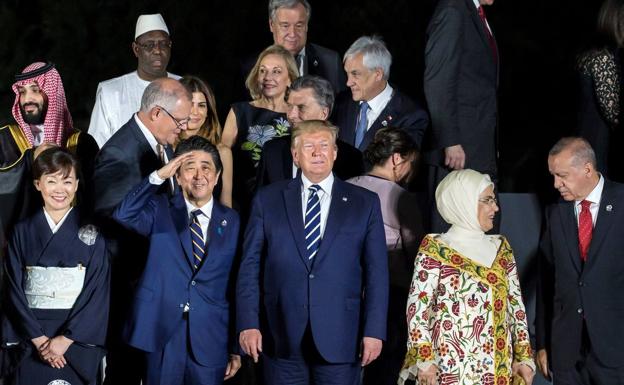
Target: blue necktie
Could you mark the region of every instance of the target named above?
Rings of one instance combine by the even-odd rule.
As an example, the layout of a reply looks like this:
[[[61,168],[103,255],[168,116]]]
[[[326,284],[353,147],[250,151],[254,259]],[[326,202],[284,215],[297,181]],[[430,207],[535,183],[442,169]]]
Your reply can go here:
[[[202,261],[205,256],[205,240],[202,234],[202,230],[198,218],[199,215],[203,214],[201,210],[198,209],[191,212],[191,217],[190,230],[192,243],[193,259],[193,265],[196,270],[199,267]]]
[[[360,108],[358,121],[356,126],[355,139],[354,143],[356,148],[360,149],[360,146],[363,140],[367,130],[367,113],[369,106],[366,101],[365,101],[360,104]]]
[[[321,238],[321,233],[320,224],[321,226],[320,216],[321,212],[320,207],[320,202],[318,192],[321,188],[317,185],[313,185],[309,187],[309,195],[306,206],[304,231],[305,235],[305,241],[308,259],[311,260],[316,254],[318,250]]]

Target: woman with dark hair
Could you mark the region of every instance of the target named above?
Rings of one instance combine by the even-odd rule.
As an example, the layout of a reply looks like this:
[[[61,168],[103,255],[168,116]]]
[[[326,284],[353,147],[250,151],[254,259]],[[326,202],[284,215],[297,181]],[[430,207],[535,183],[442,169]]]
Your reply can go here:
[[[365,161],[373,167],[368,174],[350,179],[349,182],[377,193],[380,199],[389,259],[390,287],[387,340],[378,359],[365,368],[363,383],[367,385],[396,385],[403,358],[406,352],[405,305],[411,280],[414,258],[418,248],[418,244],[423,234],[421,217],[415,196],[399,185],[409,179],[417,154],[416,144],[406,132],[399,128],[388,127],[378,131],[364,153]]]
[[[221,160],[223,164],[222,179],[222,185],[220,189],[215,192],[215,196],[219,196],[219,200],[223,205],[232,208],[232,170],[233,166],[232,151],[228,146],[221,144],[222,129],[218,117],[216,109],[216,102],[214,94],[209,85],[199,78],[194,76],[185,76],[179,81],[188,88],[192,95],[192,105],[190,117],[187,130],[180,131],[179,140],[186,139],[194,135],[200,136],[206,139],[218,149]]]
[[[621,109],[622,69],[622,47],[624,47],[624,0],[605,0],[599,11],[597,22],[597,38],[594,47],[580,55],[577,63],[577,67],[580,74],[580,101],[578,129],[579,135],[588,140],[596,152],[597,164],[597,169],[612,180],[624,181],[624,167],[619,157],[618,148],[622,145],[621,120],[620,113]]]
[[[103,347],[106,335],[109,303],[109,267],[104,240],[93,225],[81,225],[78,211],[73,209],[72,205],[78,186],[78,161],[66,150],[56,147],[45,150],[34,160],[33,169],[35,187],[42,195],[44,207],[34,215],[16,225],[9,246],[8,257],[5,261],[7,296],[5,311],[3,316],[2,347],[11,356],[20,355],[19,363],[6,380],[8,384],[95,384],[99,365],[104,354]]]
[[[263,145],[274,137],[281,137],[290,133],[290,125],[286,117],[287,106],[284,97],[287,89],[294,80],[299,76],[296,63],[291,53],[281,46],[277,45],[270,45],[258,57],[246,80],[246,86],[250,93],[252,100],[233,104],[226,119],[223,134],[222,143],[232,149],[234,156],[234,186],[235,201],[244,207],[248,206],[256,187],[257,167],[261,157]],[[224,186],[227,176],[222,175]]]

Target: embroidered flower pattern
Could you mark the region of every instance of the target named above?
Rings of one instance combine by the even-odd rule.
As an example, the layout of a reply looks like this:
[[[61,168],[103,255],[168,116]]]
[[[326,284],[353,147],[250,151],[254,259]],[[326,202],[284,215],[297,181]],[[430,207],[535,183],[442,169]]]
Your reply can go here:
[[[290,124],[285,118],[275,118],[273,124],[249,126],[247,135],[247,139],[242,145],[243,150],[251,152],[251,156],[255,167],[257,167],[261,156],[263,146],[270,140],[274,138],[283,136],[288,134],[290,129]]]

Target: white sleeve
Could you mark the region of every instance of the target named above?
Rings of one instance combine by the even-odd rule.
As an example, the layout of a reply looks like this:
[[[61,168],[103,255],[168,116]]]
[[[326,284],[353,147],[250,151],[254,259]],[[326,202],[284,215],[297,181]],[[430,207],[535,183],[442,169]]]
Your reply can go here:
[[[96,141],[100,149],[112,135],[114,131],[110,126],[110,123],[107,118],[107,112],[102,84],[101,82],[98,86],[96,94],[96,98],[90,121],[88,132]]]

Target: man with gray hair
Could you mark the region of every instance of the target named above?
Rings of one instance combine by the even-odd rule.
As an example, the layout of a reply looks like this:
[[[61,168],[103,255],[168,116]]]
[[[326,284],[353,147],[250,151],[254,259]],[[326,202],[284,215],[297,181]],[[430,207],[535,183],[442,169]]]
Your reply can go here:
[[[285,94],[285,99],[288,107],[287,116],[292,128],[299,122],[310,120],[327,120],[333,108],[334,102],[334,93],[330,83],[321,77],[310,75],[305,75],[294,80]],[[262,157],[258,169],[258,181],[257,186],[263,186],[280,180],[291,179],[296,177],[299,170],[298,166],[294,163],[291,151],[291,135],[272,139],[264,145]],[[350,145],[341,140],[337,140],[338,155],[333,170],[334,174],[343,180],[360,175],[363,171],[363,161],[361,152]]]
[[[423,108],[389,84],[390,67],[392,63],[392,57],[385,44],[379,37],[362,36],[354,42],[344,55],[344,69],[347,75],[347,85],[351,91],[339,95],[332,121],[340,128],[340,138],[350,144],[363,151],[373,139],[376,132],[382,127],[391,126],[402,128],[414,139],[417,145],[421,146],[423,136],[429,122],[428,116]]]
[[[340,91],[345,89],[345,79],[339,54],[332,50],[307,41],[308,25],[311,15],[311,7],[307,0],[269,0],[268,8],[269,18],[269,28],[273,36],[273,43],[284,47],[295,57],[300,75],[318,75],[328,80],[334,89]],[[246,77],[256,60],[257,54],[244,61],[243,68],[243,73]]]
[[[171,53],[171,41],[169,31],[161,14],[151,14],[149,15],[141,15],[137,20],[134,37],[132,44],[132,51],[138,61],[137,70],[121,76],[101,82],[98,86],[88,131],[95,139],[101,149],[106,142],[138,109],[143,92],[150,82],[158,78],[165,77],[179,78],[179,76],[166,72]]]
[[[155,169],[159,169],[165,163],[174,156],[170,147],[176,140],[180,131],[187,128],[191,107],[191,94],[179,81],[169,78],[161,78],[150,83],[143,93],[140,110],[108,140],[97,155],[93,180],[95,211],[100,226],[108,241],[107,245],[111,255],[111,301],[106,379],[106,384],[138,384],[143,371],[138,363],[142,362],[142,354],[124,345],[121,339],[122,328],[133,298],[133,285],[141,274],[148,251],[148,243],[146,239],[125,229],[111,219],[112,212],[130,190],[136,186]],[[172,192],[175,187],[171,180],[163,184],[163,190]]]
[[[624,376],[624,326],[622,322],[622,302],[624,262],[624,238],[619,227],[624,223],[624,185],[607,180],[596,169],[596,158],[593,150],[586,140],[578,137],[562,138],[551,150],[548,159],[548,168],[554,179],[554,186],[561,195],[561,201],[547,208],[545,229],[540,242],[539,278],[536,312],[536,327],[537,363],[543,375],[547,378],[552,374],[555,385],[570,384],[584,385],[621,383]]]

